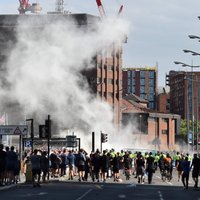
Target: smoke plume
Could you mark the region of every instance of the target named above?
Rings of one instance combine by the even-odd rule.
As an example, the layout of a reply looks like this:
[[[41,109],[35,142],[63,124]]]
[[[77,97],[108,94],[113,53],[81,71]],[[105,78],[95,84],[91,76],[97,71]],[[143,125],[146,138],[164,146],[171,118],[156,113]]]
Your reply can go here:
[[[87,82],[80,73],[83,69],[94,67],[90,61],[99,51],[106,48],[116,42],[122,41],[123,37],[128,31],[128,23],[120,19],[109,19],[102,21],[98,21],[90,28],[81,28],[72,20],[65,21],[59,20],[53,23],[47,22],[37,28],[38,24],[41,24],[40,20],[23,20],[19,19],[16,32],[17,38],[15,45],[13,45],[6,63],[6,70],[5,74],[7,87],[3,87],[4,84],[1,81],[1,93],[0,99],[8,99],[5,101],[15,102],[20,105],[23,114],[30,117],[34,112],[38,120],[42,120],[43,117],[50,113],[53,120],[63,127],[73,130],[82,132],[86,135],[91,131],[100,132],[100,130],[111,134],[115,132],[113,125],[113,114],[109,105],[95,97],[91,93]]]

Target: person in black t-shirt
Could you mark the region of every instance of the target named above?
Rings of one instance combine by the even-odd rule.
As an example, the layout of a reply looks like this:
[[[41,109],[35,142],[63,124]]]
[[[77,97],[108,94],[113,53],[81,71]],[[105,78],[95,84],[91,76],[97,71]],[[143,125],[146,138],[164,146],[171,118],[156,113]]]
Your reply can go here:
[[[0,186],[3,186],[3,182],[5,174],[6,160],[6,152],[3,150],[4,148],[3,144],[0,144]]]
[[[193,161],[192,159],[191,169],[193,167],[192,173],[192,177],[195,183],[194,188],[198,188],[198,177],[200,174],[200,158],[198,158],[197,154],[194,154]]]

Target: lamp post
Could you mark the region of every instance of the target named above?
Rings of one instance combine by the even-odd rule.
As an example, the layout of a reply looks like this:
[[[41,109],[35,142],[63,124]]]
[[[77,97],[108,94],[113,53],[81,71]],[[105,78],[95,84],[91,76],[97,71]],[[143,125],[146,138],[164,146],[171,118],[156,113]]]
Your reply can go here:
[[[189,38],[192,39],[198,39],[199,43],[200,41],[200,37],[195,35],[189,35]]]
[[[199,140],[198,136],[199,138],[198,129],[198,120],[199,116],[198,118],[199,113],[199,109],[198,96],[197,98],[197,105],[196,103],[197,107],[196,112],[197,112],[196,115],[196,148],[197,152],[199,151],[198,144],[198,138]],[[192,53],[193,56],[200,56],[200,53],[194,51],[188,50],[182,50],[186,53]],[[189,38],[192,39],[198,39],[199,43],[200,41],[200,37],[198,36],[193,35],[189,35]],[[199,68],[200,66],[192,66],[195,68]],[[193,78],[193,73],[192,76]],[[194,108],[194,105],[193,106]]]
[[[140,145],[141,143],[141,139],[142,129],[141,118],[142,120],[142,115],[141,114],[139,115],[140,121]]]
[[[182,67],[190,67],[191,69],[191,102],[192,110],[191,114],[192,118],[192,150],[194,153],[194,87],[193,72],[193,68],[199,68],[200,66],[194,66],[192,62],[192,65],[189,65],[182,62],[175,61],[175,62],[173,63],[182,65]],[[189,123],[188,125],[189,119],[188,115],[189,111],[188,109],[189,107],[189,99],[187,94],[187,130],[189,135]],[[200,55],[200,54],[190,50],[183,50],[185,54],[186,53],[192,53],[192,55]],[[188,151],[189,149],[189,143],[188,145]],[[197,103],[197,108],[198,106],[198,101]],[[188,82],[187,80],[187,84],[188,86]]]

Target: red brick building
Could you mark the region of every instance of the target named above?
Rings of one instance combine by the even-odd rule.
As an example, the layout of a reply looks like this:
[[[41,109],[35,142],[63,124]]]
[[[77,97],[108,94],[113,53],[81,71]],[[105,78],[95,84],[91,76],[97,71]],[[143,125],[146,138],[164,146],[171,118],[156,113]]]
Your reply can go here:
[[[122,116],[122,123],[125,127],[129,123],[135,123],[137,127],[133,130],[132,134],[136,141],[139,141],[140,147],[142,149],[146,149],[146,147],[153,150],[172,150],[176,149],[175,139],[179,132],[180,116],[173,114],[167,114],[156,112],[147,108],[147,105],[144,104],[144,101],[140,102],[140,98],[135,95],[131,94],[123,98],[122,105],[123,103],[122,109],[123,107]]]
[[[158,93],[157,100],[157,104],[158,112],[166,113],[170,113],[170,94],[166,92],[164,92],[159,94]]]

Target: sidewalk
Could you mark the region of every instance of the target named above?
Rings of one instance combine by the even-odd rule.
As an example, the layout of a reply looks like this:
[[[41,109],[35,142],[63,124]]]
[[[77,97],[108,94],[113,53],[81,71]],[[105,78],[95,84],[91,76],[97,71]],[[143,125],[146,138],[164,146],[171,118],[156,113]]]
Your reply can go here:
[[[7,190],[15,187],[21,184],[25,183],[25,175],[20,175],[20,180],[17,184],[15,183],[8,185],[0,186],[0,191]]]

